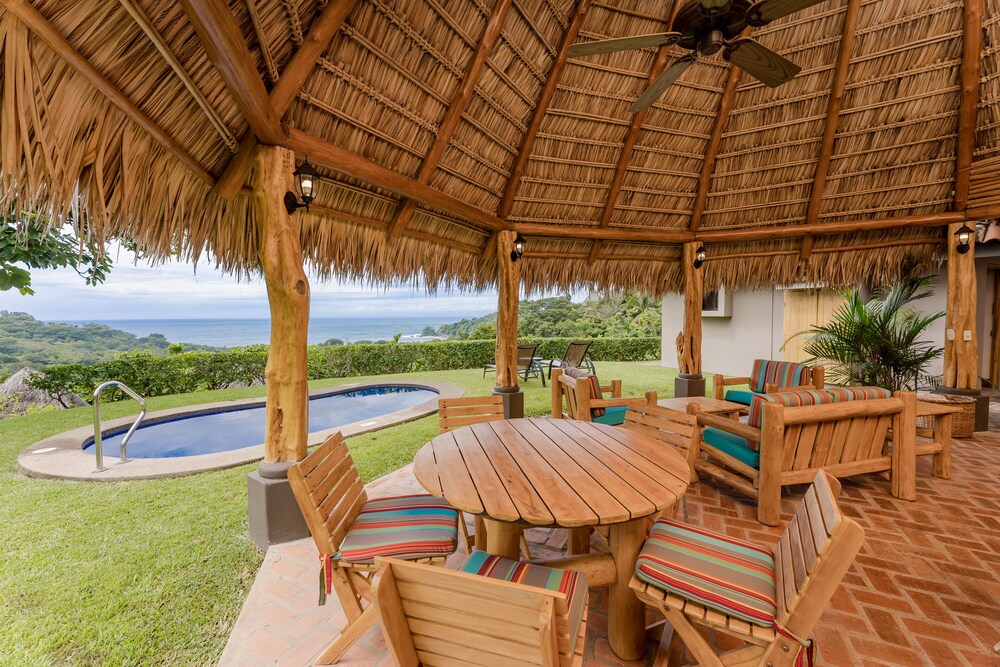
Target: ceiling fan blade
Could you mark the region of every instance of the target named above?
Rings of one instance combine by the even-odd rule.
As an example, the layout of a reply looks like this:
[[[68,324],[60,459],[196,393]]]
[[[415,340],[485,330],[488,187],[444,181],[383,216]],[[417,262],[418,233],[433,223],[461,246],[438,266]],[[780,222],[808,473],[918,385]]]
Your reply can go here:
[[[774,88],[790,81],[801,71],[801,67],[779,55],[750,38],[740,38],[728,44],[724,53],[725,59],[730,61],[768,86]]]
[[[683,36],[679,33],[657,33],[651,34],[588,42],[581,42],[571,45],[566,52],[568,57],[577,57],[624,50],[668,46],[677,43]]]
[[[747,12],[747,23],[753,27],[759,27],[822,2],[824,0],[757,0]]]
[[[681,75],[687,68],[696,62],[697,58],[696,54],[692,53],[677,60],[658,77],[639,97],[629,110],[634,113],[645,109],[653,105],[659,98]]]

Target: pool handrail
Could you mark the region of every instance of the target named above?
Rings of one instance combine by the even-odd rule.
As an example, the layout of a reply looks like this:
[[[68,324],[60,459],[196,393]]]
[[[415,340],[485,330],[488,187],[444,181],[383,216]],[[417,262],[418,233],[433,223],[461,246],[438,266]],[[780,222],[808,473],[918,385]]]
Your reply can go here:
[[[145,399],[120,381],[107,381],[98,386],[94,392],[93,404],[94,410],[94,446],[96,458],[96,465],[95,474],[108,470],[103,465],[102,438],[100,411],[100,397],[104,390],[110,387],[117,387],[139,403],[141,407],[140,413],[127,432],[120,445],[120,452],[121,464],[128,461],[126,450],[128,442],[147,414],[147,405]]]

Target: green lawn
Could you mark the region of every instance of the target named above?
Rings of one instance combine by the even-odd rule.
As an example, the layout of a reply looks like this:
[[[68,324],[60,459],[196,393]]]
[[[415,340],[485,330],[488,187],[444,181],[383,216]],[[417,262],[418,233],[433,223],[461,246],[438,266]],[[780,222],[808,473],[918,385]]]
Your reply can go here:
[[[216,663],[261,561],[261,555],[249,541],[246,524],[246,476],[254,465],[169,480],[102,483],[51,481],[26,478],[17,471],[16,456],[35,441],[92,422],[92,410],[81,408],[0,421],[0,665],[195,665]],[[436,414],[423,419],[348,440],[365,481],[371,481],[410,462],[418,448],[437,433]],[[674,371],[657,366],[603,362],[598,367],[603,381],[622,378],[626,396],[640,396],[647,388],[672,396]],[[153,398],[148,401],[151,410],[264,395],[264,388],[256,387]],[[468,395],[487,394],[493,379],[473,370],[405,374],[391,377],[435,380],[460,385]],[[525,386],[526,413],[544,415],[550,411],[550,394],[534,379]],[[135,405],[126,401],[101,409],[108,419],[131,414]],[[329,387],[370,377],[311,382],[311,388]]]

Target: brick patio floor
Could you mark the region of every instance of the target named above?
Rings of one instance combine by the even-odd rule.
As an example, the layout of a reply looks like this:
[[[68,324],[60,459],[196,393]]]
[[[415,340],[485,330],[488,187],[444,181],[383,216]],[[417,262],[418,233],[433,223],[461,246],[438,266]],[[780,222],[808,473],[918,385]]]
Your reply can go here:
[[[918,501],[911,503],[891,498],[888,481],[872,474],[845,481],[840,503],[845,513],[859,521],[867,532],[864,547],[816,629],[820,664],[838,667],[897,666],[1000,666],[1000,656],[993,648],[1000,643],[1000,434],[989,433],[954,443],[952,480],[931,477],[929,461],[918,461]],[[325,607],[316,606],[318,568],[314,544],[308,539],[270,548],[220,661],[220,665],[238,667],[311,665],[317,654],[332,640],[345,620],[334,596]],[[691,487],[684,500],[680,516],[691,523],[760,543],[774,543],[781,531],[758,524],[753,506],[725,488],[705,482]],[[605,598],[599,591],[591,594],[585,665],[650,665],[653,643],[646,661],[622,663],[611,652],[606,638],[607,620]],[[341,666],[391,666],[379,628],[374,628],[340,662]],[[372,498],[420,490],[408,466],[368,486]],[[535,557],[548,557],[565,548],[565,531],[532,529],[526,532]],[[785,521],[801,497],[801,488],[783,498]],[[602,548],[600,537],[595,537],[594,548]],[[452,561],[465,558],[461,550]]]

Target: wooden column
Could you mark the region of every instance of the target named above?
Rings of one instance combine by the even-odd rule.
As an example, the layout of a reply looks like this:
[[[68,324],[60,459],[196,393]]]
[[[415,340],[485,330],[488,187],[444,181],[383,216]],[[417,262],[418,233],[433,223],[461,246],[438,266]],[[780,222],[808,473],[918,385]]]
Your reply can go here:
[[[679,333],[676,341],[680,376],[675,382],[675,396],[703,396],[705,392],[704,381],[702,374],[702,306],[704,291],[703,270],[694,266],[696,251],[700,243],[685,243],[681,259],[684,282],[685,307],[683,331]]]
[[[943,382],[945,388],[963,390],[979,390],[979,362],[976,317],[977,286],[975,260],[975,243],[965,255],[957,252],[957,240],[954,235],[963,223],[949,225],[947,238],[948,248],[947,273],[948,287]]]
[[[504,230],[497,233],[498,308],[497,313],[497,333],[495,359],[496,371],[495,384],[493,392],[504,397],[505,417],[510,418],[523,416],[523,394],[519,390],[517,370],[518,362],[517,337],[520,281],[519,270],[519,262],[511,259],[516,233],[510,230]]]
[[[306,457],[308,432],[307,337],[309,314],[310,288],[304,271],[300,237],[302,213],[289,215],[282,200],[287,191],[294,191],[293,174],[295,168],[294,153],[286,148],[274,146],[257,146],[253,174],[253,199],[258,235],[260,260],[265,280],[271,315],[270,348],[266,367],[267,389],[265,447],[265,462],[297,461]]]

